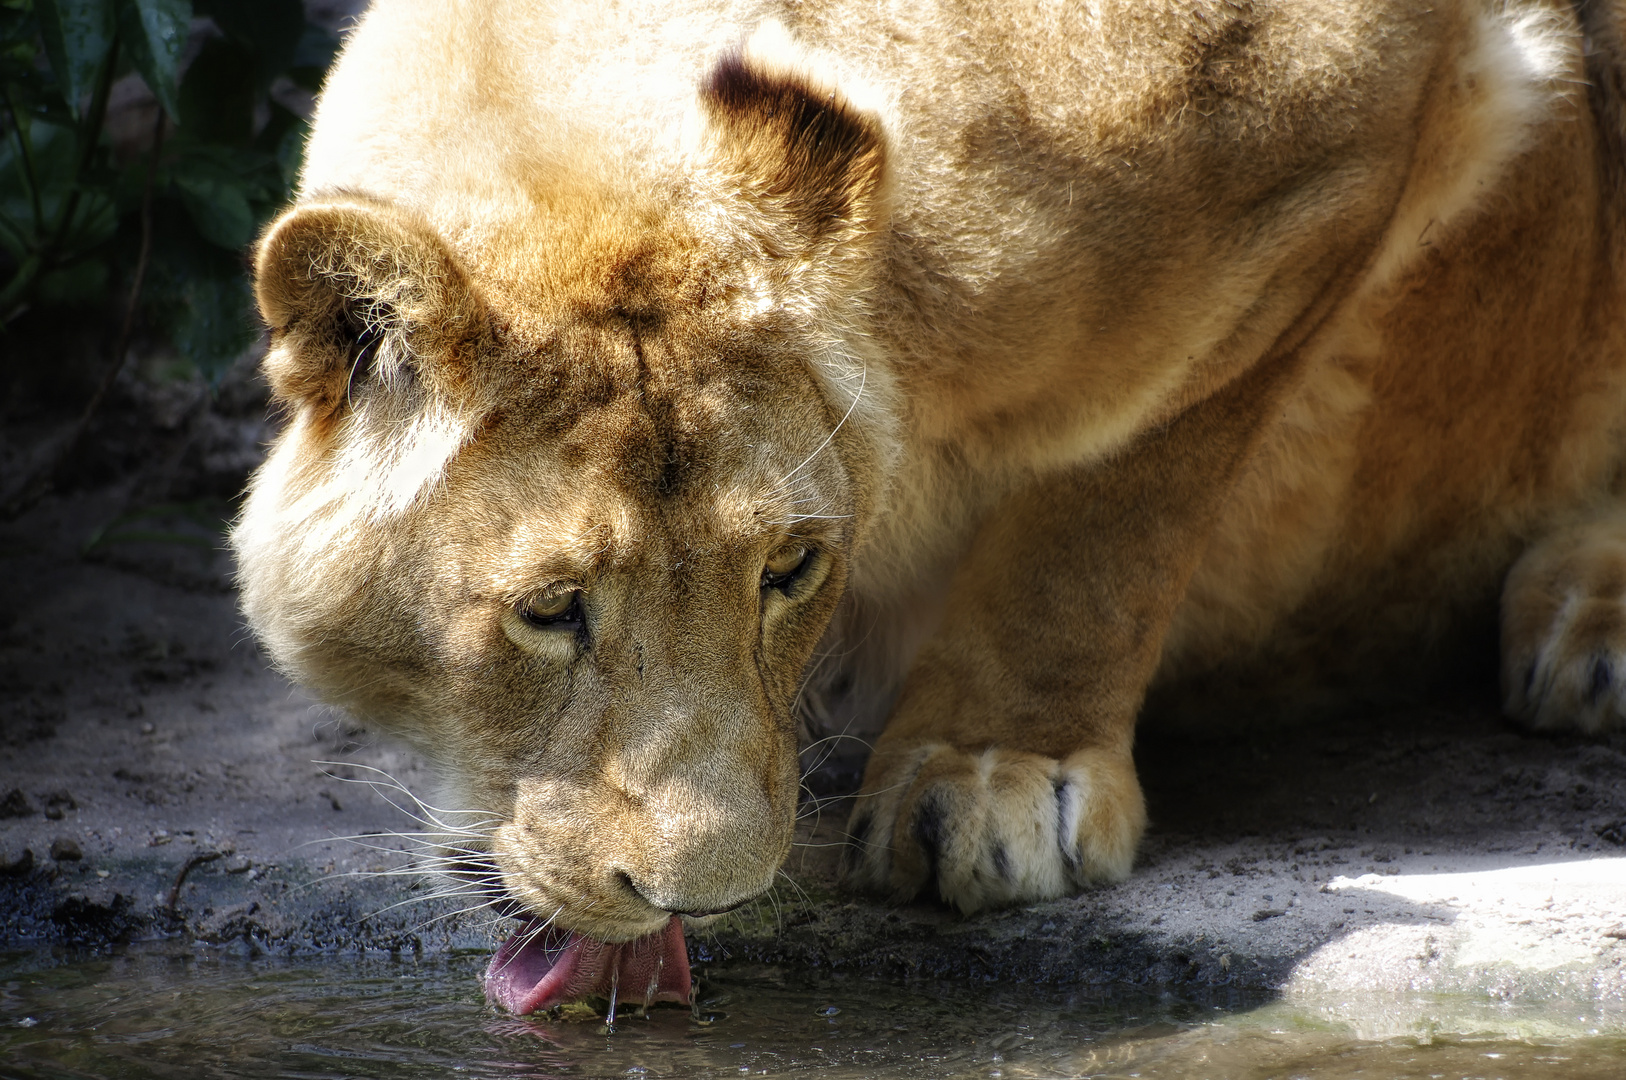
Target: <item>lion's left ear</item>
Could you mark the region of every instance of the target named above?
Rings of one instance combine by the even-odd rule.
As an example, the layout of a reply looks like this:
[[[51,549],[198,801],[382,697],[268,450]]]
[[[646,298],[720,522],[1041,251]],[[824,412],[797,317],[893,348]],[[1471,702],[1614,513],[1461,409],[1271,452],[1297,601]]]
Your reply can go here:
[[[256,253],[255,286],[258,304],[276,345],[263,364],[275,398],[292,405],[309,404],[321,415],[336,415],[348,405],[356,386],[364,384],[388,390],[415,378],[444,391],[468,384],[469,361],[488,329],[485,311],[459,264],[439,235],[418,214],[354,193],[296,204],[266,230]]]
[[[753,205],[793,234],[781,237],[822,248],[840,246],[873,234],[884,221],[888,153],[880,117],[854,105],[852,101],[798,60],[795,48],[776,24],[758,32],[743,49],[722,59],[707,77],[700,96],[714,158]]]

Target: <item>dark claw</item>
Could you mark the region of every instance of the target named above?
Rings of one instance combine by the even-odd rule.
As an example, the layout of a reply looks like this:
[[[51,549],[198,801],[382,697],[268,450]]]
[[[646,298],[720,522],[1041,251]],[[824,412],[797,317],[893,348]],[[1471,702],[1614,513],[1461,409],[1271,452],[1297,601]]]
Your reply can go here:
[[[994,871],[1001,880],[1009,883],[1012,879],[1011,868],[1007,851],[1003,844],[995,846],[992,857]]]
[[[1605,656],[1598,656],[1594,658],[1588,695],[1588,705],[1594,705],[1609,689],[1612,682],[1612,668]]]
[[[946,836],[946,815],[938,797],[930,795],[920,801],[913,824],[912,833],[927,855],[932,882],[936,881],[940,857],[940,851]]]
[[[1071,783],[1060,779],[1054,787],[1057,810],[1057,838],[1062,857],[1070,871],[1077,872],[1080,862],[1074,839],[1069,835],[1068,822],[1071,801],[1073,797]]]
[[[866,812],[853,822],[847,844],[844,848],[841,856],[844,870],[850,871],[855,870],[869,844],[869,835],[873,825],[873,814]]]

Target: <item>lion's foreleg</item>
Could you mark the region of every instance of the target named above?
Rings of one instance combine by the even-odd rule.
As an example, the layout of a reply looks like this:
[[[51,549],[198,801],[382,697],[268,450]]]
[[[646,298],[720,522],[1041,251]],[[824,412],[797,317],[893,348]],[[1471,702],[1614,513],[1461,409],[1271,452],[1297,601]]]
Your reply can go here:
[[[1131,754],[1135,718],[1159,660],[1163,638],[1229,490],[1296,368],[1292,357],[1277,357],[1252,371],[1111,460],[1037,481],[991,513],[953,579],[941,628],[922,650],[871,760],[851,822],[850,877],[861,886],[906,899],[929,887],[962,910],[1064,895],[1087,883],[1126,876],[1146,820]]]

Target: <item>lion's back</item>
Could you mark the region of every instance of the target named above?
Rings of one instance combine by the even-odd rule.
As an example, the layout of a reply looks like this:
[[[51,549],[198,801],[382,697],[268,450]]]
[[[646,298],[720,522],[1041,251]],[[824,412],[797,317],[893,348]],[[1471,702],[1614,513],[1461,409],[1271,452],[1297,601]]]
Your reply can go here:
[[[1008,476],[1106,457],[1264,352],[1335,278],[1352,292],[1319,341],[1310,377],[1231,502],[1170,642],[1171,665],[1202,669],[1290,637],[1325,655],[1387,611],[1398,639],[1447,608],[1480,609],[1521,540],[1552,516],[1601,493],[1617,463],[1619,343],[1575,313],[1601,311],[1614,296],[1572,252],[1597,248],[1607,192],[1555,181],[1604,156],[1590,118],[1529,151],[1506,149],[1455,222],[1411,214],[1423,169],[1450,170],[1430,142],[1429,111],[1473,107],[1432,97],[1491,25],[1512,27],[1496,79],[1549,80],[1550,49],[1573,46],[1565,7],[1284,2],[954,5],[684,0],[662,6],[394,3],[375,7],[332,75],[309,149],[303,190],[355,189],[421,209],[469,260],[488,258],[502,221],[544,211],[554,189],[581,182],[665,192],[684,185],[693,165],[696,90],[713,64],[770,19],[780,20],[842,91],[886,121],[892,212],[884,260],[860,306],[870,344],[894,369],[911,417],[891,516],[854,584],[881,593],[915,582],[1003,492]],[[1558,88],[1551,117],[1582,116],[1579,94]]]

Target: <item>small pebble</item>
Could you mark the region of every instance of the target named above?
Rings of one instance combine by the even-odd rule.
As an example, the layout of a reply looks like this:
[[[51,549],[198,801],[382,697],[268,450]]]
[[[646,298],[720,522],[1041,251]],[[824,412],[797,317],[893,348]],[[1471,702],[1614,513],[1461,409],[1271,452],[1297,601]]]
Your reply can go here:
[[[34,808],[23,791],[19,788],[13,788],[0,797],[0,818],[24,817],[30,816],[35,812]]]
[[[40,797],[48,807],[64,807],[70,810],[78,810],[78,804],[71,792],[65,789],[60,789],[50,792],[42,793]]]

